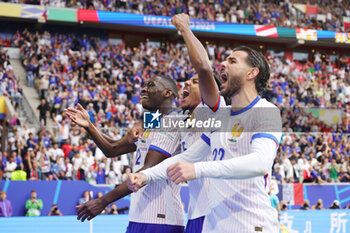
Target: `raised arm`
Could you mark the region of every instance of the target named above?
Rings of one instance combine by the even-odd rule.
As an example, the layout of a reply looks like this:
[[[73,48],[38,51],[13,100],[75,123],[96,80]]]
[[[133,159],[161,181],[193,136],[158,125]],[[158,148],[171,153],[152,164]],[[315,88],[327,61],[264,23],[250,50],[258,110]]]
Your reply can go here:
[[[77,213],[78,215],[77,219],[82,221],[83,223],[85,219],[90,220],[103,211],[107,205],[124,197],[133,192],[129,190],[126,181],[114,189],[103,196],[97,199],[89,201],[81,205],[77,206],[78,209]],[[156,165],[163,161],[166,157],[160,152],[155,150],[149,150],[146,156],[144,165],[138,172]]]
[[[119,140],[114,140],[105,135],[98,130],[89,119],[89,115],[87,111],[78,103],[77,109],[71,108],[65,109],[64,113],[75,123],[80,126],[85,128],[96,144],[107,157],[115,157],[127,153],[132,152],[136,150],[136,145],[133,143],[142,135],[142,131],[141,127],[137,126],[129,130],[123,138]]]
[[[187,46],[191,63],[198,74],[199,78],[199,82],[200,92],[205,104],[212,108],[214,108],[218,102],[219,98],[219,91],[215,81],[214,76],[207,53],[201,42],[197,39],[193,33],[190,28],[190,21],[188,15],[183,13],[174,16],[171,21],[172,23],[182,35]]]

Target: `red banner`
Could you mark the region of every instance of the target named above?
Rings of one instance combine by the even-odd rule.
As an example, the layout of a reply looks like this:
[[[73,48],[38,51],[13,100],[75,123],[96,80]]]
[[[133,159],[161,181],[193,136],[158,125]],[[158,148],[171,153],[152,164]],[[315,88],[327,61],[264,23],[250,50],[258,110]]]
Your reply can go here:
[[[98,15],[96,10],[91,10],[79,9],[78,12],[78,21],[82,21],[95,22],[99,22],[99,20]]]
[[[306,13],[309,14],[318,14],[318,6],[316,5],[307,5],[306,8]]]

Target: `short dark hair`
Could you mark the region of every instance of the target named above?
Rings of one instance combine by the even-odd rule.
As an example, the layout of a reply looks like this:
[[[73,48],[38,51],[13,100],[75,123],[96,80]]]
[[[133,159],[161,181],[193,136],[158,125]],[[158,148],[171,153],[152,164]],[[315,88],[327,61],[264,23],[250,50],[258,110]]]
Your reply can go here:
[[[237,47],[233,49],[233,52],[238,51],[244,51],[248,53],[248,55],[246,61],[250,66],[255,67],[259,69],[259,72],[255,79],[255,85],[258,92],[258,93],[262,93],[266,87],[268,81],[270,77],[270,68],[267,60],[262,53],[255,50],[247,46],[242,45]]]
[[[178,88],[176,82],[171,78],[167,76],[163,75],[155,75],[161,78],[167,85],[166,87],[170,89],[173,92],[175,99],[178,95]]]

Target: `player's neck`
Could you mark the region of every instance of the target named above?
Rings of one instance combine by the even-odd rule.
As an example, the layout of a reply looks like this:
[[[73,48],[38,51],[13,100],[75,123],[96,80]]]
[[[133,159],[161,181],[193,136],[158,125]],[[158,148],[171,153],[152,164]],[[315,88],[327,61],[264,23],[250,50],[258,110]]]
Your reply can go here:
[[[257,97],[258,95],[257,91],[252,89],[242,89],[240,92],[235,95],[234,94],[231,98],[231,106],[233,111],[238,111],[244,108],[254,101]]]
[[[170,104],[163,104],[165,105],[161,105],[159,109],[159,110],[162,115],[166,115],[173,110],[172,107],[172,105]]]

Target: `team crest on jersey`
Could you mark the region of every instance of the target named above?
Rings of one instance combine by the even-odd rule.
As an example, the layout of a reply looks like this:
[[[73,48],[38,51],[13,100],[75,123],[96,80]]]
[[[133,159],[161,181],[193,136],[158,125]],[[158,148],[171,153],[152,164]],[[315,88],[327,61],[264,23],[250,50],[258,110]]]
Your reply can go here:
[[[240,127],[240,123],[236,123],[232,129],[231,132],[232,138],[229,138],[228,141],[231,142],[236,142],[238,137],[240,137],[244,129],[243,125],[242,127]]]
[[[141,142],[146,143],[146,142],[145,138],[146,139],[149,137],[150,131],[151,130],[147,129],[144,134],[143,139],[142,138]]]

